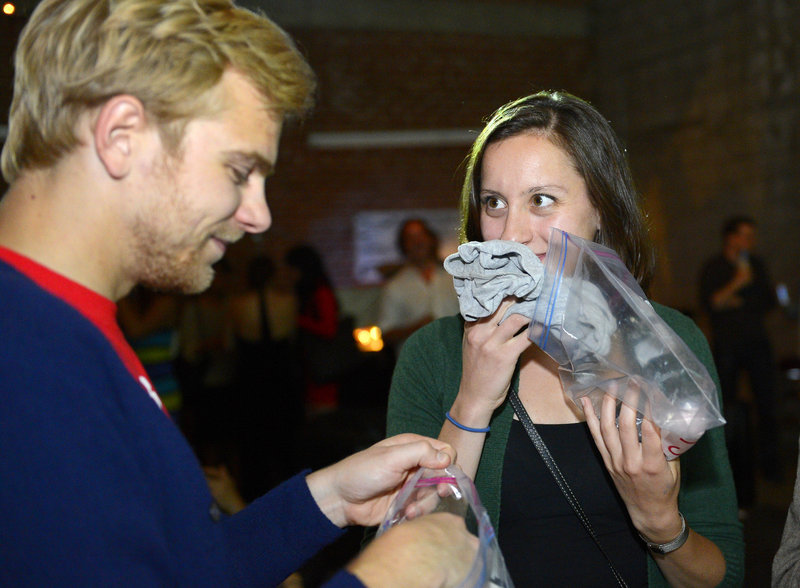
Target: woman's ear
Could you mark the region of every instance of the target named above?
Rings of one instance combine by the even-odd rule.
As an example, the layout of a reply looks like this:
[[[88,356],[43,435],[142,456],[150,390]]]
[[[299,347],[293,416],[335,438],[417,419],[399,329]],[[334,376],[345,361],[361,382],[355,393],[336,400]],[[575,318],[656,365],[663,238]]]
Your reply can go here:
[[[602,234],[602,227],[600,218],[600,214],[595,208],[594,212],[595,224],[596,228],[593,240],[600,243]]]
[[[131,95],[117,95],[108,100],[100,109],[96,121],[93,134],[95,149],[98,157],[109,176],[115,179],[122,179],[128,174],[132,166],[132,161],[138,141],[139,134],[147,130],[147,123],[145,111],[142,102]]]

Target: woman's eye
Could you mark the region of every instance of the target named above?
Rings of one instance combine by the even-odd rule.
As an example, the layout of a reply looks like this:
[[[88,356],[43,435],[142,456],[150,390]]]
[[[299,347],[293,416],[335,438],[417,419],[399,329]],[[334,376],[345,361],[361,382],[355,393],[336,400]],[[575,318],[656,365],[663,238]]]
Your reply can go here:
[[[483,196],[482,201],[483,207],[489,210],[494,210],[501,209],[505,207],[505,203],[500,199],[496,197],[492,196]]]
[[[546,207],[551,205],[555,200],[554,198],[543,194],[535,194],[531,201],[534,207]]]

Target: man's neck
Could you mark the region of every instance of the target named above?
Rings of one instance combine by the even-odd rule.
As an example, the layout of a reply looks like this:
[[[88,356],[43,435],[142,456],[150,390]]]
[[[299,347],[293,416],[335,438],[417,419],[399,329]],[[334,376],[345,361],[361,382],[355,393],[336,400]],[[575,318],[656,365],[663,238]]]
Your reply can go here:
[[[114,252],[108,238],[102,238],[103,233],[109,235],[114,233],[102,217],[102,211],[95,210],[91,202],[85,201],[78,207],[79,200],[71,198],[69,193],[60,192],[59,182],[53,181],[58,175],[54,172],[28,172],[12,185],[0,202],[0,244],[112,300],[117,300],[130,290],[119,283],[119,273],[111,262]]]
[[[432,280],[435,270],[435,265],[432,260],[428,260],[423,262],[415,264],[414,265],[415,268],[422,277],[423,277],[424,281],[429,282]]]

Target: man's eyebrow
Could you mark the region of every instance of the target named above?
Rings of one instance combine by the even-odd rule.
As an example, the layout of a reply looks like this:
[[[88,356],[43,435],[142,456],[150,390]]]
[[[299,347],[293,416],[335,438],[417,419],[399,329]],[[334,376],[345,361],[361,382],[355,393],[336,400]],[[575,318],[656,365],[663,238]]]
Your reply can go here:
[[[269,160],[255,153],[254,158],[255,168],[265,177],[271,176],[274,172],[274,164]]]

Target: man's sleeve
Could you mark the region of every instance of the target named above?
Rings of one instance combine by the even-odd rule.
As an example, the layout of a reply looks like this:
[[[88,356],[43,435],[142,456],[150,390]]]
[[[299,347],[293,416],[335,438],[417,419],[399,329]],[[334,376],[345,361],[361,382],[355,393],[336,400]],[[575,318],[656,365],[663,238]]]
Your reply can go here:
[[[324,547],[340,537],[344,531],[332,523],[319,508],[311,495],[305,480],[306,471],[288,480],[255,501],[242,511],[224,521],[227,545],[232,562],[234,579],[243,585],[277,585]]]
[[[340,570],[332,579],[324,584],[324,588],[364,588],[364,586],[357,577],[344,570]]]

